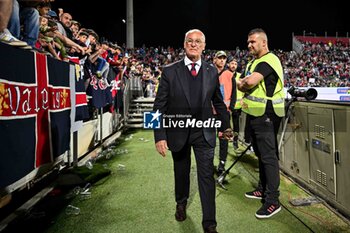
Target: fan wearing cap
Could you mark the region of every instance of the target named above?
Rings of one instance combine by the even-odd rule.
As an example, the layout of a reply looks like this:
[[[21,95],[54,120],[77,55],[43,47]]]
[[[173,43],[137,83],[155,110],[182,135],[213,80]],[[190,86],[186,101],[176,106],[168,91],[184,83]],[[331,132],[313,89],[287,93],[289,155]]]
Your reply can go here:
[[[53,19],[56,20],[58,20],[58,16],[56,12],[52,10],[49,10],[47,14],[48,15]]]
[[[215,55],[213,61],[214,66],[216,67],[219,75],[220,90],[223,97],[224,102],[229,112],[230,110],[229,108],[231,101],[235,101],[237,100],[232,100],[231,96],[235,98],[236,94],[235,87],[233,90],[232,85],[232,78],[233,74],[230,70],[226,69],[227,54],[223,51],[218,51]],[[217,170],[217,174],[220,175],[225,171],[225,165],[227,157],[228,151],[228,141],[223,139],[219,139],[219,164]]]
[[[73,34],[73,38],[76,38],[81,27],[81,25],[78,21],[74,20],[72,20],[71,23],[70,30],[71,30]]]

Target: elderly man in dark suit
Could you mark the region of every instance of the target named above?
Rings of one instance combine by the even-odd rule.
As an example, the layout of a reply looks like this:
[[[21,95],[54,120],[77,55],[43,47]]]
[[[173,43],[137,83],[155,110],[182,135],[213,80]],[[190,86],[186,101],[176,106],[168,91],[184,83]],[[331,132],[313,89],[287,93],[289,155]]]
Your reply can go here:
[[[216,129],[222,132],[230,127],[229,118],[229,114],[225,105],[220,90],[217,69],[200,58],[205,47],[205,35],[199,29],[192,29],[185,34],[184,47],[186,55],[184,59],[164,67],[154,105],[154,111],[157,111],[158,115],[162,114],[163,123],[166,123],[166,127],[162,127],[154,130],[155,141],[157,151],[164,157],[168,149],[171,151],[174,164],[176,209],[175,215],[176,221],[184,221],[186,218],[186,207],[189,196],[191,160],[191,148],[194,152],[197,166],[197,170],[199,191],[202,208],[202,225],[205,232],[215,233],[216,231],[215,181],[213,173],[214,169],[213,161],[216,142]],[[213,108],[214,107],[219,119],[214,119]],[[230,137],[229,133],[222,133],[225,138]]]

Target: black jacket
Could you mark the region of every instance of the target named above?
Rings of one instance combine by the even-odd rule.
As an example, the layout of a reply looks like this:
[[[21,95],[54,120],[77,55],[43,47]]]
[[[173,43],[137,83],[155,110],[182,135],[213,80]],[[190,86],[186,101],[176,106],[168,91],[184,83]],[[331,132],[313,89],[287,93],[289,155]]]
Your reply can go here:
[[[155,111],[159,110],[162,114],[171,115],[180,114],[187,115],[191,115],[190,96],[191,91],[186,76],[186,72],[189,72],[183,61],[183,59],[179,61],[164,67],[154,104],[153,110]],[[225,105],[221,94],[217,70],[206,62],[202,60],[202,73],[203,77],[202,86],[202,119],[205,120],[214,118],[213,111],[213,106],[217,113],[217,117],[222,121],[220,132],[230,127],[229,114]],[[167,128],[165,129],[155,129],[154,132],[155,142],[162,140],[167,140],[168,147],[171,151],[176,152],[181,150],[187,141],[190,132],[190,128]],[[213,148],[216,143],[216,128],[203,128],[203,133],[206,140]]]

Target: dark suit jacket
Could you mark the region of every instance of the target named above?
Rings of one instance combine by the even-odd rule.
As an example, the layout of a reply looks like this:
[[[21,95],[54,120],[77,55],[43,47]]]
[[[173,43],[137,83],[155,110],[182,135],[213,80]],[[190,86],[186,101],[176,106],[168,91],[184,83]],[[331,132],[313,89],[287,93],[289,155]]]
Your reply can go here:
[[[179,61],[164,67],[154,104],[153,110],[155,111],[159,110],[162,114],[171,115],[180,114],[187,115],[191,115],[190,96],[190,88],[186,72],[189,72],[183,61],[183,59]],[[205,120],[210,118],[214,118],[212,106],[214,106],[219,118],[222,122],[220,132],[230,127],[229,118],[229,114],[223,100],[220,90],[220,86],[218,76],[217,69],[206,62],[202,60],[202,64],[201,71],[203,76],[202,85],[202,119]],[[190,129],[188,128],[168,128],[164,129],[154,129],[155,142],[162,140],[167,140],[168,147],[171,151],[176,152],[180,151],[188,140]],[[216,128],[203,128],[203,133],[206,140],[213,148],[216,143]]]

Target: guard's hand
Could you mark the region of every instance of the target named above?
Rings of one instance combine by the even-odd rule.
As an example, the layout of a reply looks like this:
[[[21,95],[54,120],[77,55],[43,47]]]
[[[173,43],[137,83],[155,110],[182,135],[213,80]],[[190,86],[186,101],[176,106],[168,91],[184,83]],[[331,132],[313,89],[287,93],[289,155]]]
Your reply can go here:
[[[168,149],[167,142],[166,140],[161,140],[157,142],[156,143],[155,145],[158,152],[160,154],[164,157],[166,156],[166,153]]]

